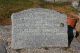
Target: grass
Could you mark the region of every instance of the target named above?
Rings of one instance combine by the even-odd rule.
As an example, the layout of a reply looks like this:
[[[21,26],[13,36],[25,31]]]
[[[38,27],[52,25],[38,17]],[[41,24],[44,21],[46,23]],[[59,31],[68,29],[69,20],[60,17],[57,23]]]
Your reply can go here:
[[[46,8],[55,9],[57,11],[65,13],[71,13],[69,12],[77,13],[77,10],[72,7],[69,5],[67,5],[71,3],[59,3],[61,2],[51,3],[45,2],[42,0],[34,0],[36,1],[32,0],[0,0],[0,24],[6,25],[4,24],[6,23],[7,24],[11,24],[11,20],[10,19],[12,13],[20,11],[26,9],[31,8],[35,8],[39,7]]]

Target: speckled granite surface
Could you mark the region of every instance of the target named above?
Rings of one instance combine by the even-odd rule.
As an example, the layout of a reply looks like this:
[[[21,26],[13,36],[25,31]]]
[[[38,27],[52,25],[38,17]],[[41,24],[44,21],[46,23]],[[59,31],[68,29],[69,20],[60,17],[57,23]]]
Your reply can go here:
[[[13,13],[11,17],[12,19],[12,48],[16,49],[25,48],[34,48],[49,47],[67,47],[68,43],[67,32],[67,28],[66,17],[68,17],[64,14],[59,14],[61,13],[57,12],[54,10],[39,8],[32,8],[34,9],[30,9],[22,11],[17,13]]]

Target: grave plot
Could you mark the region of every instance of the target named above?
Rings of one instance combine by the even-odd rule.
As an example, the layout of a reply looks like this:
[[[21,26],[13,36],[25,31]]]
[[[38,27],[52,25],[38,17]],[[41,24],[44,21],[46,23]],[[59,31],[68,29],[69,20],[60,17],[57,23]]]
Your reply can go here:
[[[39,8],[33,8],[19,12],[15,13],[13,13],[11,17],[12,21],[12,48],[16,49],[27,48],[34,48],[49,47],[66,47],[68,46],[68,42],[67,29],[67,25],[66,20],[67,16],[65,14],[61,14],[58,12],[57,12],[54,10]]]

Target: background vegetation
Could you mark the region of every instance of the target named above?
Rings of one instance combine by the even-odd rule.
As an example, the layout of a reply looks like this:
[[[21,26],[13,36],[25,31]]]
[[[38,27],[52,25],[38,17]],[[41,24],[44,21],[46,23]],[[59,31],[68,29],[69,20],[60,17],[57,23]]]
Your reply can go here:
[[[3,25],[7,24],[11,24],[11,19],[10,18],[12,13],[20,11],[25,9],[32,8],[37,8],[41,7],[44,8],[55,9],[55,10],[60,12],[63,13],[71,13],[69,12],[77,13],[77,10],[72,7],[71,7],[70,3],[66,2],[62,3],[63,2],[58,2],[52,3],[46,2],[42,0],[0,0],[0,24],[4,24]]]

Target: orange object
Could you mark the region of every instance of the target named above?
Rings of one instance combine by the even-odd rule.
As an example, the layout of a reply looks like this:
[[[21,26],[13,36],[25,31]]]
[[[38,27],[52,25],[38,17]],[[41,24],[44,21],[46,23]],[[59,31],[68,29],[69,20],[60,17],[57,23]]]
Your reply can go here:
[[[77,19],[73,18],[72,19],[69,15],[67,18],[67,24],[74,28],[76,23]]]

